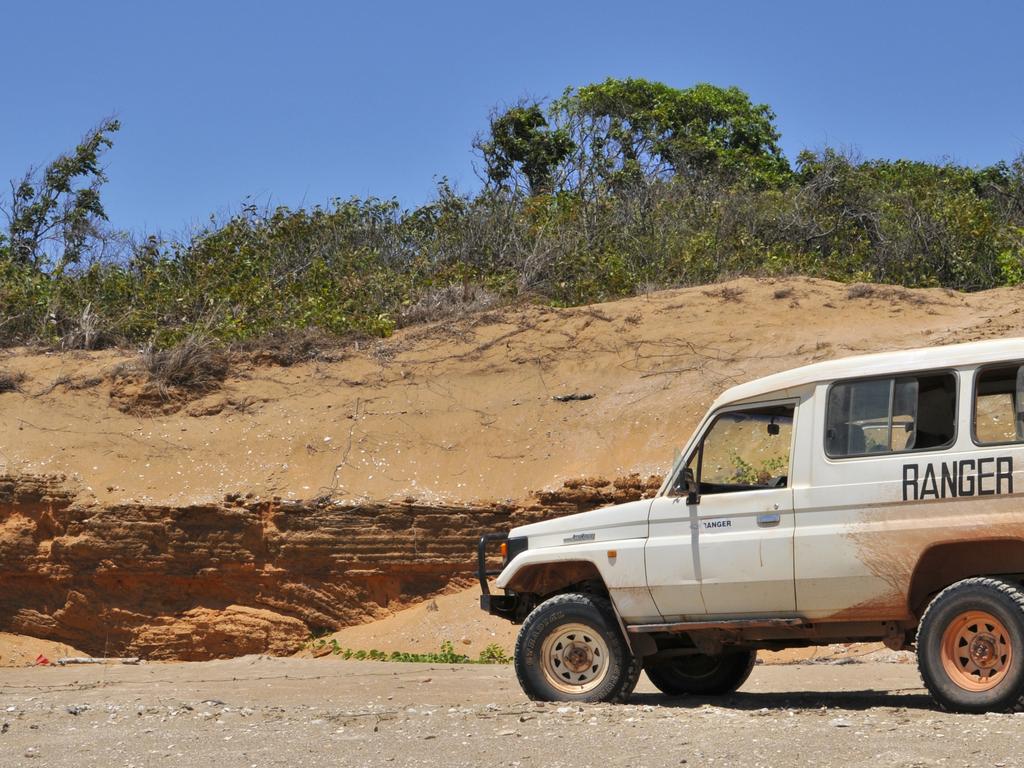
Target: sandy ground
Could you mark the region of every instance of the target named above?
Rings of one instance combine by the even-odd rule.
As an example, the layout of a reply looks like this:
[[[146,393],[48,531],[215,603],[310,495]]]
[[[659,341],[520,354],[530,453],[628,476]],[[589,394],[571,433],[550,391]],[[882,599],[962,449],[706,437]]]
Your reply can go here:
[[[46,661],[54,663],[60,658],[84,656],[82,652],[66,644],[5,632],[0,632],[0,667],[22,667],[31,666],[41,663],[40,656]]]
[[[224,662],[120,667],[7,670],[0,672],[0,766],[130,766],[215,765],[219,768],[316,765],[363,766],[723,766],[994,766],[998,768],[1024,765],[1020,735],[1024,717],[1007,715],[953,716],[935,710],[911,665],[875,663],[758,666],[739,693],[718,700],[670,699],[657,693],[644,677],[628,705],[534,704],[523,697],[510,666],[449,666],[248,657]]]
[[[346,350],[340,360],[281,367],[239,364],[223,388],[169,416],[141,417],[120,412],[111,396],[110,371],[133,356],[128,352],[41,354],[25,350],[0,351],[0,369],[27,374],[20,392],[0,394],[0,472],[62,473],[100,503],[140,502],[179,503],[221,499],[228,491],[293,498],[386,499],[413,496],[422,502],[518,500],[574,477],[663,474],[710,402],[728,386],[819,359],[1024,333],[1023,289],[1001,289],[975,294],[879,287],[851,295],[849,286],[811,279],[759,280],[746,278],[721,285],[659,292],[623,301],[569,309],[534,307],[514,308],[401,330],[389,339]],[[572,393],[594,395],[586,401],[558,402],[552,397]]]

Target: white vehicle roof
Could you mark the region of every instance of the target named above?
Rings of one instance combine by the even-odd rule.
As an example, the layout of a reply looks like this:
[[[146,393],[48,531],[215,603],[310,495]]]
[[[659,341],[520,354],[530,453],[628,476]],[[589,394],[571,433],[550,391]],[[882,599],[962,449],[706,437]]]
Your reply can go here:
[[[844,379],[991,363],[1005,361],[1024,360],[1024,338],[1018,337],[853,356],[820,362],[792,369],[738,385],[727,390],[715,401],[712,408],[775,394],[783,395],[786,391],[816,383]]]

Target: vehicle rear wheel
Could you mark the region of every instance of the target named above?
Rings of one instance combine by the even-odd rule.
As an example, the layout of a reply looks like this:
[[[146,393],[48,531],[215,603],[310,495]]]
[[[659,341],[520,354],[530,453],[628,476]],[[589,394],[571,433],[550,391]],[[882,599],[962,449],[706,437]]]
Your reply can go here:
[[[646,661],[643,669],[653,684],[665,694],[674,696],[690,694],[703,695],[722,695],[731,693],[738,689],[749,677],[756,659],[756,651],[740,651],[734,650],[715,655],[698,654],[679,656],[661,660],[653,659]]]
[[[606,598],[587,594],[564,594],[549,599],[532,611],[524,623],[518,637],[514,655],[515,669],[522,688],[530,699],[547,701],[612,702],[625,701],[633,691],[640,673],[640,666],[623,637],[610,602]]]
[[[941,707],[949,711],[971,713],[1024,710],[1024,592],[1016,585],[995,578],[970,578],[957,583],[942,591],[930,604],[921,619],[917,640],[919,668],[924,684]]]

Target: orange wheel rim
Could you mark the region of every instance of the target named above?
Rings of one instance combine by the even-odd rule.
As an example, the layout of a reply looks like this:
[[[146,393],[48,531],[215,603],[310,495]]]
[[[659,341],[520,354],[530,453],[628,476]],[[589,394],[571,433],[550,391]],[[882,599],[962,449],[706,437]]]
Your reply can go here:
[[[1003,623],[993,615],[983,611],[968,611],[960,614],[951,621],[943,634],[941,652],[943,666],[950,679],[957,685],[967,691],[980,692],[991,690],[1003,680],[1012,662],[1013,651],[1009,633]]]

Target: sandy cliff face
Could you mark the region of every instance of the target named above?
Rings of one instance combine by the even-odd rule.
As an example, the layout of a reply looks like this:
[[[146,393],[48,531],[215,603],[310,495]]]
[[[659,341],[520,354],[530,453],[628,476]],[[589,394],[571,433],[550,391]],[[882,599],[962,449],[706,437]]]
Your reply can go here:
[[[24,350],[0,350],[0,369],[24,374],[20,390],[0,393],[0,492],[0,628],[69,643],[91,653],[135,653],[152,658],[198,658],[294,650],[313,630],[357,624],[471,577],[478,533],[641,496],[665,472],[710,402],[729,385],[817,360],[858,353],[1024,334],[1021,288],[974,294],[864,286],[855,289],[822,280],[742,280],[723,285],[662,292],[625,301],[569,310],[526,306],[402,330],[389,339],[340,350],[333,358],[283,368],[239,360],[222,389],[152,417],[124,411],[125,390],[110,373],[133,356],[124,352],[48,354]]]
[[[544,494],[544,501],[526,505],[426,506],[410,502],[358,505],[261,501],[232,497],[222,503],[185,506],[79,504],[62,477],[0,477],[0,625],[11,631],[68,643],[96,655],[138,655],[146,658],[199,660],[253,653],[287,653],[298,649],[311,632],[357,624],[472,577],[476,541],[482,533],[651,493],[659,479],[624,478],[613,485],[601,480],[576,481],[562,491]]]

